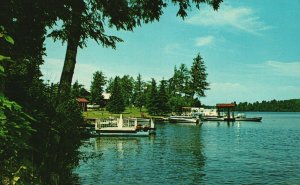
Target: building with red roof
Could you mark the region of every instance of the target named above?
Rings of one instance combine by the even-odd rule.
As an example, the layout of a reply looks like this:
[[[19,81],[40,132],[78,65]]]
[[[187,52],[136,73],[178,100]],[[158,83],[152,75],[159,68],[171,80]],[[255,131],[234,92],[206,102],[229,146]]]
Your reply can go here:
[[[87,111],[87,105],[89,102],[87,99],[83,98],[76,98],[76,99],[78,102],[80,106],[82,111]]]

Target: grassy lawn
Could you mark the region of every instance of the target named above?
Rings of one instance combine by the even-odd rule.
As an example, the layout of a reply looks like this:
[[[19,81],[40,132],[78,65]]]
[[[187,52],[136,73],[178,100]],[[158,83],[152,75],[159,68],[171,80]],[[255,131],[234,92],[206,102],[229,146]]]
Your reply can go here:
[[[111,116],[114,117],[118,117],[121,115],[117,114],[113,114],[109,112],[104,109],[99,109],[101,110],[88,110],[87,112],[83,112],[84,119],[85,118],[107,118]],[[140,112],[139,108],[133,107],[127,107],[125,111],[121,114],[123,114],[123,117],[142,117],[141,112],[147,117],[150,116],[147,111],[147,109],[142,109],[142,111]]]

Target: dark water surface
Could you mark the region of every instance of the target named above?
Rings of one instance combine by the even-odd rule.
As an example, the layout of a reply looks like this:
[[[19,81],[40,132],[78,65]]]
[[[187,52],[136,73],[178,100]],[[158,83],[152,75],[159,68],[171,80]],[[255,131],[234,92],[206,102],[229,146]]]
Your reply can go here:
[[[81,184],[195,184],[300,184],[300,113],[247,113],[247,117],[258,116],[262,116],[264,120],[260,123],[250,122],[238,122],[227,124],[227,122],[205,122],[200,126],[181,124],[157,123],[157,136],[141,138],[119,138],[115,137],[111,138],[92,138],[84,141],[80,149],[85,155],[94,157],[86,160],[82,159],[78,168],[74,169],[74,174],[79,176]]]

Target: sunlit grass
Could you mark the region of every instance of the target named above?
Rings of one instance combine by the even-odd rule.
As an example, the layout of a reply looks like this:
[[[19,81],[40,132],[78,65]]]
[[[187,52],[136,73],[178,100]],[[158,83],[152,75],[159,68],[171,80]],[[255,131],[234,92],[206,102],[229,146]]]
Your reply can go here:
[[[119,117],[120,114],[113,114],[104,109],[101,109],[97,110],[88,110],[87,112],[83,112],[84,119],[85,118],[102,118],[115,117]],[[122,112],[123,117],[142,117],[142,113],[145,117],[150,117],[150,116],[147,111],[147,109],[143,108],[140,112],[140,109],[135,107],[127,107],[123,113]]]

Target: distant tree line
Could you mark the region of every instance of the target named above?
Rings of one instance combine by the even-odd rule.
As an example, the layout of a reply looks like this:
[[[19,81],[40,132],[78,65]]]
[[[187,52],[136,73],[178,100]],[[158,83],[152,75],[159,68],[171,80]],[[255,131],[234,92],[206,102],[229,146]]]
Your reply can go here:
[[[239,103],[236,108],[237,111],[252,111],[271,112],[300,112],[300,99],[291,99],[289,100],[275,100],[258,102],[258,101],[253,103],[243,102]]]
[[[168,80],[163,79],[158,82],[153,78],[147,82],[143,81],[140,73],[135,80],[133,76],[125,75],[122,77],[117,76],[106,81],[106,78],[102,72],[98,71],[93,74],[93,79],[91,83],[90,94],[76,81],[72,87],[72,92],[74,96],[88,98],[91,102],[107,108],[111,112],[116,113],[120,113],[124,111],[126,106],[134,106],[140,108],[145,107],[151,115],[164,115],[171,112],[181,112],[182,107],[187,106],[200,106],[201,104],[199,98],[205,96],[205,91],[209,89],[209,84],[206,79],[207,77],[206,68],[200,54],[197,54],[190,69],[184,64],[181,64],[178,69],[176,65],[174,68],[174,75]],[[106,92],[111,93],[111,96],[106,107],[102,94],[104,91],[106,85]]]

